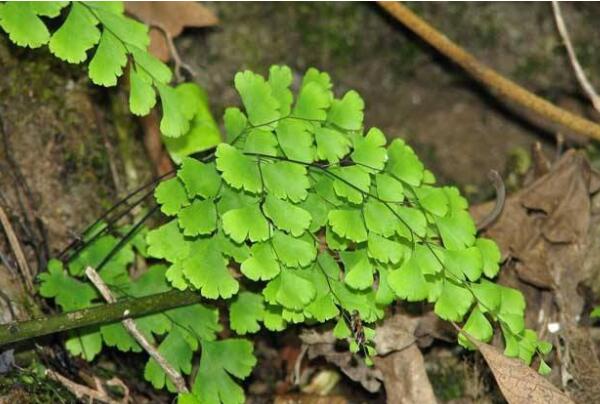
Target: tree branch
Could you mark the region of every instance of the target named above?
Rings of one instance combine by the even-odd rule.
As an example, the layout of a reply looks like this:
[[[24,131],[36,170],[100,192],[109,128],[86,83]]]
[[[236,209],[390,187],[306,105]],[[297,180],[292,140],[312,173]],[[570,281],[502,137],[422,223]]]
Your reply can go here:
[[[465,70],[480,82],[507,99],[543,117],[570,129],[575,132],[595,139],[600,141],[600,125],[563,109],[534,94],[481,63],[472,55],[453,42],[402,4],[398,2],[392,2],[378,1],[380,6],[424,41]]]
[[[174,290],[169,292],[136,298],[121,300],[115,303],[96,306],[76,311],[61,313],[56,315],[24,321],[16,321],[0,325],[0,346],[33,338],[83,327],[117,322],[127,318],[134,318],[200,302],[202,297],[198,292]]]

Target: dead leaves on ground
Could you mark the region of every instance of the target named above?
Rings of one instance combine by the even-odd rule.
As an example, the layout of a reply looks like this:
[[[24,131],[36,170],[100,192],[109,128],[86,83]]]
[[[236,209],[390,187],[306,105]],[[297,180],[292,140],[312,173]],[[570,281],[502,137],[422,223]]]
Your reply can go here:
[[[375,347],[378,354],[374,361],[375,367],[369,367],[361,360],[357,360],[350,351],[336,349],[336,339],[331,331],[319,333],[311,330],[302,334],[301,339],[308,347],[308,358],[324,357],[328,362],[336,366],[352,380],[358,382],[368,391],[372,393],[379,391],[383,382],[385,388],[387,401],[391,403],[415,404],[420,403],[435,403],[435,396],[425,370],[425,363],[418,345],[419,338],[415,335],[420,335],[427,344],[427,337],[433,334],[442,336],[444,327],[431,313],[420,317],[414,317],[402,314],[396,314],[386,319],[376,330]]]
[[[527,301],[527,325],[543,334],[548,332],[548,324],[553,324],[560,330],[553,341],[562,359],[554,364],[555,370],[550,379],[568,389],[579,402],[587,402],[599,393],[598,382],[600,378],[600,363],[589,337],[588,330],[579,324],[579,320],[584,313],[585,298],[580,294],[582,282],[597,276],[600,265],[600,214],[599,203],[600,175],[592,170],[584,153],[571,150],[563,155],[559,161],[524,188],[507,199],[502,216],[486,232],[486,236],[497,240],[506,261],[500,276],[500,282],[518,288],[524,293]],[[586,358],[585,372],[581,372],[582,364],[576,362],[576,358]],[[473,214],[478,217],[480,211],[486,211],[487,207],[474,207]],[[515,384],[503,373],[507,385]]]
[[[474,344],[481,353],[492,371],[500,389],[508,403],[513,404],[545,404],[549,403],[558,404],[573,404],[573,401],[566,396],[561,390],[556,387],[548,380],[518,359],[510,358],[493,346],[479,341],[465,333],[470,342]]]

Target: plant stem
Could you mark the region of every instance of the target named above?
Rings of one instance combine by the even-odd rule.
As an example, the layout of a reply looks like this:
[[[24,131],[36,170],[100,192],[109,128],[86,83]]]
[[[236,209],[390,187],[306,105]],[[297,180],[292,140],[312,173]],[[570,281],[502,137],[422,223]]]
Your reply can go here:
[[[185,381],[179,372],[160,354],[158,350],[141,332],[132,318],[122,319],[121,322],[128,332],[159,365],[167,376],[176,387],[179,393],[185,393],[189,392],[186,386]],[[94,285],[107,302],[112,303],[117,301],[106,284],[95,270],[89,265],[85,271],[88,278]]]
[[[126,318],[134,318],[149,314],[196,303],[201,301],[201,296],[198,292],[176,290],[164,293],[129,299],[122,300],[115,303],[100,305],[76,311],[62,313],[46,317],[23,321],[16,321],[0,325],[0,346],[33,338],[82,327],[105,324],[120,321]]]

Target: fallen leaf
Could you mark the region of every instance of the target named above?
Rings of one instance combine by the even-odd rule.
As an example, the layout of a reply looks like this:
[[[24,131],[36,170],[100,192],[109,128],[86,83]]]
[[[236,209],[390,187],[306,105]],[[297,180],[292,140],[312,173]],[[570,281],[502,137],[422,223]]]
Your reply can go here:
[[[423,357],[418,347],[413,344],[402,350],[393,352],[385,356],[378,356],[374,358],[375,367],[382,373],[386,394],[387,403],[410,404],[423,404],[436,403],[437,401],[425,369],[425,365]]]
[[[573,401],[545,378],[518,359],[510,358],[506,356],[496,348],[491,345],[481,342],[471,336],[467,333],[463,332],[472,344],[480,351],[491,370],[505,398],[509,404],[573,404]]]
[[[358,382],[368,391],[372,393],[379,391],[383,377],[379,370],[372,367],[367,367],[363,360],[355,360],[354,355],[350,352],[346,350],[340,351],[336,349],[336,339],[332,331],[328,331],[320,333],[313,330],[302,332],[300,337],[303,342],[309,346],[307,353],[309,360],[318,357],[323,357],[330,363],[336,366],[352,380]]]
[[[385,319],[383,323],[377,326],[374,341],[376,350],[378,354],[374,359],[374,367],[367,367],[362,359],[358,359],[348,351],[341,351],[336,348],[336,339],[331,331],[319,332],[312,330],[307,330],[300,335],[301,340],[308,346],[307,354],[310,359],[321,356],[336,366],[352,380],[359,382],[368,391],[373,393],[378,391],[381,387],[381,380],[385,386],[388,402],[409,404],[416,403],[435,403],[435,396],[425,370],[423,357],[416,343],[418,339],[432,335],[446,334],[438,329],[439,323],[432,321],[429,314],[417,317],[398,313]],[[418,333],[419,337],[414,336]]]
[[[581,314],[583,299],[577,292],[577,286],[590,275],[583,264],[586,255],[591,215],[590,195],[599,175],[592,171],[585,155],[571,149],[544,175],[536,179],[522,190],[507,198],[502,214],[495,223],[486,230],[486,235],[497,242],[504,258],[510,257],[514,268],[520,280],[540,288],[554,290],[559,287],[565,302],[570,307],[562,307],[573,318]],[[472,211],[476,217],[487,208],[476,208]]]
[[[137,18],[151,27],[150,34],[151,43],[149,48],[150,52],[163,61],[168,61],[171,56],[168,44],[161,29],[172,39],[180,35],[185,27],[192,27],[197,28],[214,26],[218,24],[218,19],[212,11],[197,2],[145,2],[125,2],[125,9],[127,13]]]

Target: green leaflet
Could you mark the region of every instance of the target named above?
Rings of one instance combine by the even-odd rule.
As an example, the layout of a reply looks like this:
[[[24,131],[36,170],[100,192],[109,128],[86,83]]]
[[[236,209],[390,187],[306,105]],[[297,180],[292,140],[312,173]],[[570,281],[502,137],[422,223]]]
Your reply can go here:
[[[227,144],[221,144],[217,147],[216,156],[216,167],[222,174],[223,179],[230,185],[237,189],[242,188],[249,192],[256,193],[260,192],[262,188],[261,178],[259,168],[260,163],[245,155],[240,151],[234,147]]]
[[[127,62],[127,51],[124,45],[110,31],[103,29],[97,49],[89,64],[89,76],[93,83],[99,85],[108,87],[117,85],[117,80],[122,74],[123,69]],[[136,106],[135,111],[131,110],[134,114],[140,110],[145,110],[146,108]],[[151,99],[155,96],[150,94],[139,97]],[[129,81],[140,80],[136,75],[136,78]],[[152,109],[152,104],[147,110]],[[136,83],[136,87],[140,83]]]
[[[230,306],[230,326],[235,332],[241,335],[248,333],[254,333],[260,330],[259,321],[263,320],[265,308],[264,309],[263,296],[249,292],[241,292],[234,299]]]
[[[233,241],[240,243],[248,239],[255,242],[267,240],[270,236],[270,226],[258,205],[252,205],[247,207],[229,210],[222,216],[223,230]]]
[[[185,186],[189,199],[198,196],[205,198],[213,198],[217,196],[221,185],[221,178],[215,168],[214,164],[206,164],[192,158],[185,158],[182,162],[181,166],[177,173],[178,176]]]
[[[189,129],[191,116],[186,116],[183,111],[179,106],[180,98],[175,90],[171,87],[162,83],[158,83],[156,86],[160,95],[163,113],[163,116],[160,123],[160,130],[163,135],[169,137],[178,137],[186,133]]]
[[[284,268],[282,268],[281,273],[267,284],[263,292],[266,301],[273,305],[279,304],[288,309],[295,310],[301,309],[308,305],[316,296],[316,290],[310,281],[298,275],[296,270]]]
[[[330,208],[329,204],[319,196],[314,193],[308,193],[307,198],[298,205],[305,210],[311,215],[311,223],[310,221],[309,231],[313,233],[317,232],[320,229],[325,226],[328,220],[328,215]]]
[[[300,118],[307,120],[324,121],[327,117],[327,110],[331,104],[331,92],[316,81],[312,81],[304,83],[298,95],[298,97],[292,113],[294,117]]]
[[[308,228],[311,221],[311,217],[310,213],[301,208],[296,206],[289,202],[269,195],[267,196],[263,205],[263,210],[266,216],[271,219],[275,226],[282,230],[287,232],[296,237],[301,236]]]
[[[390,174],[412,186],[420,186],[424,173],[424,166],[411,148],[401,139],[395,139],[388,148],[388,162],[386,166],[386,169]]]
[[[488,278],[492,278],[496,276],[500,268],[499,264],[501,259],[501,254],[499,249],[495,242],[489,239],[483,238],[477,238],[475,245],[480,251],[483,263],[483,272]]]
[[[228,143],[233,144],[243,133],[247,126],[247,117],[237,108],[233,108],[231,107],[226,109],[223,119]]]
[[[86,328],[80,329],[69,333],[70,337],[65,341],[65,346],[72,356],[80,356],[87,361],[91,361],[101,352],[102,346],[102,337],[100,332],[92,328]]]
[[[288,199],[293,202],[299,202],[305,199],[308,193],[307,191],[310,186],[305,166],[285,161],[277,161],[270,164],[262,164],[261,169],[263,178],[266,189],[275,196],[282,199]]]
[[[296,238],[279,231],[275,231],[272,238],[272,242],[273,248],[280,262],[289,267],[302,267],[307,266],[315,260],[317,251],[313,240],[309,237]]]
[[[292,92],[290,91],[289,87],[292,83],[293,79],[291,69],[287,66],[275,66],[270,66],[269,73],[268,82],[271,88],[273,97],[276,99],[279,105],[279,111],[282,117],[289,115],[293,98]]]
[[[372,198],[370,198],[364,205],[363,212],[365,223],[368,230],[386,237],[392,236],[396,231],[399,224],[399,220],[391,209],[390,205],[388,205]]]
[[[270,242],[265,243],[257,243],[252,246],[250,256],[242,263],[241,268],[242,273],[251,280],[268,280],[273,278],[280,273],[280,266],[278,258]]]
[[[188,345],[179,331],[174,330],[167,334],[166,338],[162,341],[158,347],[158,351],[165,360],[178,371],[184,374],[189,374],[191,371],[191,364],[193,352],[192,348]],[[144,372],[144,376],[146,380],[150,381],[154,388],[162,389],[166,384],[170,392],[175,392],[176,390],[160,366],[155,360],[151,358],[146,365]]]
[[[466,278],[473,282],[479,279],[482,273],[482,260],[480,250],[475,247],[469,247],[469,248],[458,250],[447,250],[444,259],[445,268],[456,278],[463,280]]]
[[[408,259],[400,268],[389,273],[387,281],[392,290],[401,298],[410,301],[417,301],[426,299],[429,293],[428,286],[422,273],[415,259]]]
[[[371,178],[367,170],[358,166],[348,166],[330,170],[335,178],[333,183],[335,191],[337,195],[346,199],[351,203],[360,204],[363,200],[365,194],[369,192]]]
[[[221,403],[242,404],[245,400],[243,389],[238,385],[232,377],[243,379],[247,377],[256,363],[256,359],[253,354],[252,344],[248,341],[240,339],[226,339],[226,340],[210,342],[202,341],[202,356],[199,369],[191,391],[198,397],[200,403]]]
[[[473,302],[473,297],[470,292],[459,284],[447,279],[443,284],[441,294],[434,306],[435,313],[443,319],[451,321],[461,321]]]
[[[319,159],[328,161],[331,163],[336,163],[349,153],[351,146],[350,140],[342,133],[336,129],[318,126],[315,131],[316,152]]]
[[[411,256],[411,249],[408,244],[401,241],[391,240],[374,233],[370,233],[368,237],[368,252],[370,257],[382,263],[386,263],[397,264]]]
[[[170,137],[163,134],[162,140],[175,163],[179,164],[184,157],[209,149],[217,145],[221,142],[221,131],[210,110],[207,93],[198,85],[194,83],[182,83],[175,88],[179,101],[179,106],[182,110],[184,117],[190,121],[190,126],[187,132],[180,134],[176,137]]]
[[[200,239],[195,241],[190,254],[183,263],[183,272],[185,276],[194,287],[200,290],[202,295],[210,299],[215,299],[219,297],[228,298],[236,294],[239,288],[239,283],[232,276],[227,267],[227,261],[218,248],[218,245],[214,239]]]
[[[61,262],[52,259],[48,264],[48,271],[39,275],[42,284],[40,288],[40,294],[47,298],[55,298],[57,303],[63,310],[68,311],[78,309],[89,306],[91,302],[98,294],[92,286],[69,276],[64,270]]]
[[[367,231],[364,224],[363,215],[361,211],[357,209],[349,209],[337,210],[338,209],[329,211],[328,221],[335,233],[341,237],[357,242],[367,241]]]
[[[174,215],[178,213],[182,207],[188,205],[189,202],[185,188],[181,181],[177,177],[161,182],[156,188],[154,194],[157,201],[161,206],[161,211],[167,215]]]
[[[130,83],[129,106],[132,113],[136,115],[143,116],[147,115],[156,103],[156,94],[152,84],[151,80],[146,73],[138,71],[138,69],[132,66],[130,69]]]
[[[245,139],[244,148],[244,153],[249,153],[260,154],[270,156],[275,156],[279,153],[277,148],[278,142],[273,132],[254,128],[250,130]]]
[[[354,90],[350,90],[343,96],[341,100],[333,100],[330,111],[327,116],[328,121],[341,128],[348,130],[360,130],[362,126],[363,116],[364,102],[358,93]]]
[[[185,236],[193,236],[209,234],[216,230],[217,222],[217,211],[214,201],[210,200],[202,200],[204,201],[194,200],[191,205],[182,209],[178,214],[179,224],[182,229]]]
[[[393,177],[388,174],[384,173],[379,173],[375,175],[376,183],[376,188],[377,194],[382,201],[391,204],[396,204],[404,202],[404,192],[402,183]]]
[[[281,121],[278,125],[276,132],[278,142],[285,156],[291,160],[307,163],[311,163],[315,158],[316,151],[313,142],[313,133],[312,135],[313,125],[309,122],[304,120],[291,118]]]
[[[455,212],[449,212],[447,216],[438,219],[436,222],[445,247],[449,249],[461,249],[467,247],[472,246],[475,241],[476,228],[472,218],[466,211],[459,211]]]
[[[190,251],[190,243],[184,238],[183,234],[178,225],[177,220],[173,220],[157,228],[150,231],[147,236],[148,250],[148,255],[157,258],[163,258],[170,262],[175,262],[188,256]]]
[[[493,328],[486,316],[476,307],[472,311],[463,328],[463,330],[473,337],[483,342],[489,342],[493,335]],[[471,349],[475,349],[474,345],[462,334],[459,334],[458,340],[460,344]]]
[[[267,125],[272,128],[277,126],[277,121],[281,116],[279,109],[279,102],[273,95],[272,87],[265,81],[263,77],[250,71],[236,73],[235,80],[235,86],[241,97],[248,115],[250,123],[255,126],[263,125]]]
[[[384,168],[387,157],[387,152],[385,148],[386,140],[383,132],[376,128],[371,128],[365,137],[356,137],[354,145],[354,150],[351,155],[352,160],[357,164],[364,168],[373,169],[377,171]]]
[[[365,289],[373,285],[373,273],[374,269],[369,259],[366,251],[363,249],[349,252],[341,252],[340,256],[345,268],[345,273],[344,282],[354,289]]]
[[[100,38],[100,32],[96,26],[98,22],[92,13],[84,6],[77,2],[73,2],[68,15],[64,23],[51,37],[49,43],[49,50],[57,57],[70,63],[80,63],[87,59],[87,51],[97,44]]]

